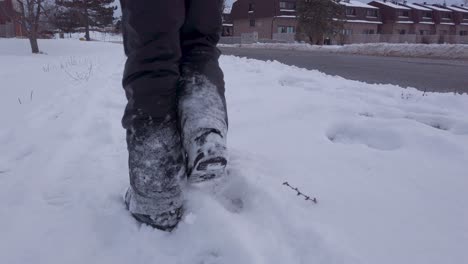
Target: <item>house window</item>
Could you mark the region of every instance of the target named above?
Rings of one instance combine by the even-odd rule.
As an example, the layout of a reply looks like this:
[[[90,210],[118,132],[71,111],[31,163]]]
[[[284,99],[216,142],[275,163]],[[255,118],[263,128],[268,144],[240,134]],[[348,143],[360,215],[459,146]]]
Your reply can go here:
[[[450,19],[452,18],[452,14],[449,12],[442,12],[441,16],[443,20],[444,19]]]
[[[349,16],[356,16],[356,9],[354,8],[346,8],[346,15]]]
[[[409,17],[409,11],[405,10],[399,10],[397,13],[399,17]]]
[[[366,12],[366,16],[369,17],[377,17],[377,10],[373,9],[368,9]]]
[[[463,19],[467,19],[468,21],[468,13],[464,13],[463,15]]]
[[[363,34],[375,34],[375,33],[374,29],[365,29],[363,32]]]
[[[278,4],[280,5],[280,9],[284,9],[295,10],[296,8],[296,3],[294,2],[288,2],[282,1]]]
[[[255,27],[255,19],[250,19],[250,27]]]
[[[295,32],[295,28],[292,26],[278,26],[278,33],[293,33]]]
[[[253,3],[249,3],[248,10],[249,12],[253,12],[254,10],[254,4]]]
[[[430,31],[428,30],[419,30],[420,35],[430,35]]]
[[[343,29],[342,33],[344,34],[342,35],[352,35],[352,29]]]
[[[423,14],[423,18],[432,18],[432,12],[424,12]]]
[[[460,31],[459,34],[461,36],[468,36],[468,31]]]
[[[448,31],[446,30],[440,30],[439,33],[439,35],[448,35]]]
[[[404,29],[397,29],[396,32],[397,30],[397,34],[404,35],[406,34],[406,30]]]

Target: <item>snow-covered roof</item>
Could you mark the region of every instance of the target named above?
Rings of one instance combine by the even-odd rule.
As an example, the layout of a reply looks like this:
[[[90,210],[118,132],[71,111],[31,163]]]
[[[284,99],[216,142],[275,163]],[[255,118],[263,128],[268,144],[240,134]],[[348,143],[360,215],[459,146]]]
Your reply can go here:
[[[464,9],[459,7],[453,6],[446,6],[448,7],[445,7],[449,9],[457,12],[468,13],[468,10],[466,9]]]
[[[340,4],[344,6],[352,7],[367,8],[374,9],[378,9],[377,7],[366,4],[356,0],[350,0],[348,1],[340,1]]]
[[[278,18],[295,18],[298,16],[292,15],[281,15],[277,16],[274,17]]]
[[[388,6],[396,9],[409,10],[411,9],[408,7],[407,7],[393,3],[389,1],[372,1],[375,2],[380,3],[380,4]]]
[[[412,21],[398,21],[395,23],[400,24],[414,24],[414,22]]]
[[[405,3],[404,5],[413,9],[424,11],[432,11],[431,9],[418,5],[417,5],[413,3]]]
[[[431,5],[424,5],[425,7],[438,11],[448,12],[452,12],[452,11],[445,8],[440,7]]]
[[[345,22],[350,23],[360,23],[375,24],[381,24],[383,23],[379,21],[375,21],[361,20],[345,20]]]

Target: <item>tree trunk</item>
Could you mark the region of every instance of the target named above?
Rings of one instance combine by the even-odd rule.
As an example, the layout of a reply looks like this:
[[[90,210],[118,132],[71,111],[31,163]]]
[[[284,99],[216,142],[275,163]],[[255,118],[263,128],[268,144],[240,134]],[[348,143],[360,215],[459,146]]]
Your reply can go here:
[[[89,23],[89,16],[87,7],[85,7],[85,37],[86,41],[90,41],[91,39],[90,40]],[[87,5],[87,2],[85,2],[85,5]]]
[[[39,53],[39,50],[37,38],[36,36],[30,35],[29,38],[31,48],[32,52],[32,53],[36,54]]]

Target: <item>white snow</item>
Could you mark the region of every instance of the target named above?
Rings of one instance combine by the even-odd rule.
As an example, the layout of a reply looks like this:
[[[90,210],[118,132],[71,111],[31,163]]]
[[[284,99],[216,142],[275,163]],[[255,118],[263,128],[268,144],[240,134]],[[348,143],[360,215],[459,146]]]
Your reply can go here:
[[[445,8],[440,7],[432,5],[423,5],[426,7],[437,11],[448,12],[452,12],[452,11]]]
[[[223,11],[223,14],[230,14],[232,10],[232,6],[228,5],[226,5]]]
[[[321,46],[298,43],[284,44],[257,43],[255,44],[245,44],[223,45],[220,46],[266,49],[300,50],[303,51],[318,51],[338,53],[363,54],[368,55],[390,56],[413,57],[441,58],[452,59],[468,60],[468,45],[460,44],[406,44],[378,43],[342,45]]]
[[[340,4],[345,6],[352,7],[366,8],[371,9],[378,9],[377,7],[369,5],[359,1],[353,0],[350,0],[346,1],[341,1]]]
[[[461,7],[451,6],[446,6],[446,8],[451,10],[453,11],[465,13],[468,13],[468,10],[467,9],[459,8]]]
[[[94,31],[90,31],[90,38],[93,40],[109,42],[119,42],[123,41],[123,39],[122,34],[109,33],[103,32]],[[65,39],[84,39],[85,37],[85,33],[83,32],[79,32],[75,33],[65,33],[64,36]],[[57,35],[56,33],[55,38],[59,38],[59,37],[58,33]]]
[[[0,264],[167,263],[279,264],[342,263],[417,264],[468,263],[467,165],[468,161],[468,95],[423,93],[414,89],[352,81],[277,63],[222,56],[221,63],[225,76],[230,121],[229,144],[231,155],[230,175],[219,195],[212,196],[197,188],[188,188],[186,218],[171,235],[136,224],[125,210],[121,196],[128,183],[126,159],[125,133],[119,123],[126,102],[120,81],[124,64],[123,48],[120,44],[66,40],[45,40],[38,43],[46,54],[30,55],[27,40],[0,39],[0,77],[1,83],[0,110],[0,250]],[[283,185],[285,180],[306,194],[318,198],[318,204],[303,200]],[[242,210],[228,200],[240,196],[243,200]]]
[[[412,8],[410,9],[414,9],[422,11],[432,11],[431,9],[427,8],[424,7],[413,3],[404,3],[403,5]]]
[[[396,21],[397,24],[414,24],[414,22],[412,21]]]
[[[347,19],[349,20],[344,20],[348,23],[360,23],[375,24],[382,24],[382,22],[381,21],[377,21],[363,20],[351,20]]]
[[[275,16],[275,18],[296,18],[296,15],[278,15],[280,16]]]
[[[376,2],[389,7],[396,8],[394,9],[410,10],[410,8],[397,4],[393,3],[389,1],[380,1],[376,0],[371,2]]]

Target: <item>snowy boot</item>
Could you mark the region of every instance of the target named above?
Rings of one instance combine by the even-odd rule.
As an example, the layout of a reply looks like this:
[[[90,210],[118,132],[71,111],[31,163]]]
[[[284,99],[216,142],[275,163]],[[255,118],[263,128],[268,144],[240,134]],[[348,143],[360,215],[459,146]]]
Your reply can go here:
[[[186,155],[188,173],[187,174],[189,183],[195,183],[218,178],[224,175],[228,159],[226,146],[227,122],[226,106],[224,96],[224,90],[222,84],[217,85],[204,76],[195,74],[192,78],[184,78],[179,95],[179,119],[184,147]]]
[[[226,141],[218,130],[214,129],[209,129],[194,139],[192,143],[192,148],[194,148],[195,152],[188,155],[188,181],[191,183],[195,183],[218,178],[224,175],[227,162],[227,158]]]
[[[173,230],[181,219],[183,215],[183,207],[181,206],[170,211],[164,212],[157,215],[149,215],[137,213],[130,213],[138,222],[146,224],[152,227],[160,230],[169,232]],[[125,194],[124,200],[127,209],[131,212],[130,208],[130,204],[132,193],[133,192],[131,188],[128,188]]]
[[[179,131],[178,133],[175,119],[171,118],[162,122],[155,122],[151,120],[135,121],[131,127],[127,130],[127,141],[129,156],[130,187],[125,197],[125,202],[131,214],[139,221],[154,227],[165,231],[169,231],[175,228],[182,216],[183,199],[181,185],[181,180],[186,179],[186,168]]]

